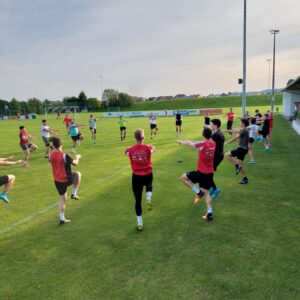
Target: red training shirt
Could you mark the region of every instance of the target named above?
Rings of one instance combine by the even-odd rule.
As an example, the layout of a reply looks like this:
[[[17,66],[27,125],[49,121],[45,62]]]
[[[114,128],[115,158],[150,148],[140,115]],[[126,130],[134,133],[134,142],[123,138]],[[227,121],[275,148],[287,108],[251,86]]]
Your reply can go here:
[[[50,153],[50,155],[49,160],[51,164],[52,168],[54,181],[60,182],[63,183],[68,182],[68,179],[70,179],[72,174],[71,171],[71,164],[73,160],[69,155],[64,153],[61,151],[54,151]]]
[[[198,158],[198,163],[197,170],[201,172],[202,173],[207,174],[214,173],[214,165],[213,167],[215,149],[216,145],[215,142],[210,140],[211,141],[204,141],[197,143],[194,147],[199,151]]]
[[[67,128],[69,127],[69,123],[70,124],[72,119],[68,117],[65,117],[64,120],[65,123]]]
[[[228,112],[227,115],[227,120],[232,122],[234,118],[235,114],[234,112]]]
[[[20,145],[28,144],[29,142],[30,141],[29,136],[26,131],[25,129],[22,129],[19,134],[20,141]]]
[[[152,173],[152,170],[151,155],[155,148],[155,147],[151,145],[137,144],[133,146],[126,149],[125,154],[129,156],[133,174],[142,176],[147,175]]]

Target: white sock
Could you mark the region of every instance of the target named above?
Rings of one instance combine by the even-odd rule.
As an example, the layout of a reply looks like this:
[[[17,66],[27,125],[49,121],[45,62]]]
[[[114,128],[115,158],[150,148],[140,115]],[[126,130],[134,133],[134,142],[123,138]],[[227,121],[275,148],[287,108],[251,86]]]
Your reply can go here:
[[[150,201],[152,196],[152,192],[148,191],[150,192],[146,192],[146,200],[149,201]]]
[[[61,221],[65,221],[65,218],[64,213],[60,213],[60,219]]]
[[[72,194],[75,195],[77,195],[78,188],[73,188]]]
[[[200,190],[195,186],[193,186],[192,189],[196,194],[198,194]]]
[[[75,153],[76,152],[75,148],[72,148],[72,152]]]
[[[269,149],[269,147],[267,146],[265,146],[265,149]]]
[[[212,208],[207,208],[207,213],[212,213]]]
[[[143,224],[142,220],[142,216],[137,216],[137,223],[138,225],[142,225]]]

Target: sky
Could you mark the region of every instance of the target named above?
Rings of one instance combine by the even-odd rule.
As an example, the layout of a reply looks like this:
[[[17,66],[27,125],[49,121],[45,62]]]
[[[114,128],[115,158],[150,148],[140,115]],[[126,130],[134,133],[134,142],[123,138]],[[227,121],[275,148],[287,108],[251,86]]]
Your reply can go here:
[[[66,96],[77,95],[83,90],[88,97],[101,97],[102,88],[111,88],[137,96],[145,97],[165,95],[175,95],[179,93],[207,95],[213,93],[240,91],[242,87],[236,82],[242,76],[243,0],[51,0],[0,0],[0,99],[10,100],[14,97],[21,101],[33,97],[41,99],[59,100]],[[280,29],[280,34],[276,36],[276,88],[284,87],[289,79],[300,75],[300,31],[300,0],[248,0],[247,21],[247,91],[256,91],[268,88],[269,64],[266,59],[272,58],[273,39],[269,29]]]

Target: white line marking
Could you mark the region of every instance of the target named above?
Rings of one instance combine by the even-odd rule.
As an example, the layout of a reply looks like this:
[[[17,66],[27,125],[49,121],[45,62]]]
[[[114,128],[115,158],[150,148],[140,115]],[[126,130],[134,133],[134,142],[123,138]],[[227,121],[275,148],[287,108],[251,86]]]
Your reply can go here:
[[[36,217],[43,214],[47,212],[51,209],[58,206],[57,202],[56,202],[41,210],[36,212],[29,216],[24,218],[17,222],[0,229],[0,235],[6,233],[16,227],[23,224],[27,223]],[[117,172],[102,179],[96,182],[91,185],[84,187],[86,188],[81,189],[81,192],[83,192],[97,185],[109,180],[110,179],[120,174],[124,170],[129,168],[129,166],[125,166],[127,167],[124,167]]]

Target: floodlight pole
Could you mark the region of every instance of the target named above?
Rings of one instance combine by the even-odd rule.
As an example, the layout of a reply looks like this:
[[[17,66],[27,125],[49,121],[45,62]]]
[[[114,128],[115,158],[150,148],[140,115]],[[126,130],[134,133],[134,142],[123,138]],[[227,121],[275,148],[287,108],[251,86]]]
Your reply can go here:
[[[269,69],[268,76],[268,91],[270,88],[270,64],[272,60],[273,59],[267,59]]]
[[[242,103],[242,115],[244,116],[246,113],[246,26],[247,8],[247,0],[244,0],[244,18],[243,37],[243,84]]]
[[[275,90],[275,54],[276,38],[276,34],[277,34],[281,31],[277,30],[270,30],[270,33],[273,34],[274,38],[273,47],[273,66],[272,83],[272,94],[271,107],[271,111],[274,112],[275,93],[274,88]]]

